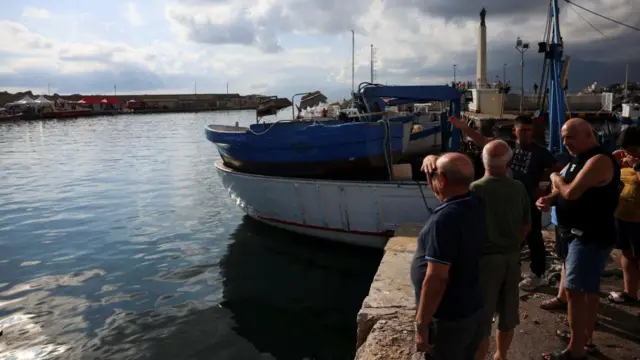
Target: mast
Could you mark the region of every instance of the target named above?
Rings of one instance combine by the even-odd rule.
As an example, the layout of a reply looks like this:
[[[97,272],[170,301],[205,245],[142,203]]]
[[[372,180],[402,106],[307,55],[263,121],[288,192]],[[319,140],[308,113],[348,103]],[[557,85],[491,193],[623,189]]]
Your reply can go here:
[[[352,88],[351,90],[353,94],[355,90],[355,34],[354,30],[351,30],[352,34],[352,77]]]
[[[626,97],[628,96],[628,81],[629,65],[627,61],[626,65],[625,76],[624,94],[625,98]]]
[[[563,153],[564,149],[561,139],[560,130],[566,120],[565,116],[565,92],[561,82],[561,76],[563,65],[563,43],[560,31],[559,18],[559,11],[558,0],[550,0],[550,12],[552,24],[552,39],[546,50],[545,58],[550,59],[549,80],[549,109],[548,113],[550,134],[548,147],[550,151]],[[546,89],[540,89],[544,92]]]

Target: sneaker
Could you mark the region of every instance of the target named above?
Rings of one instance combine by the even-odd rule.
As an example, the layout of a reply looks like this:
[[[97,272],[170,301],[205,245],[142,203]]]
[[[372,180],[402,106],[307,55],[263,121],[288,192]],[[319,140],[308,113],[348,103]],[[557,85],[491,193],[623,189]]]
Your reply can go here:
[[[535,275],[531,275],[519,283],[519,287],[521,290],[528,291],[533,291],[537,289],[544,282],[542,278]]]

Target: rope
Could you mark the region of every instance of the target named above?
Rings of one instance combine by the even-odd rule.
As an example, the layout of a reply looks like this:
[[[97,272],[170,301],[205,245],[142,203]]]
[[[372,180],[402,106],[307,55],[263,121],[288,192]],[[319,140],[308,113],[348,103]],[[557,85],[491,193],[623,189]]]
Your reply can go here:
[[[249,128],[248,129],[249,132],[257,136],[263,135],[267,133],[270,130],[277,124],[281,122],[289,121],[291,120],[280,120],[270,125],[265,131],[258,133],[254,131]]]
[[[423,191],[422,186],[419,181],[416,181],[416,185],[417,184],[421,194],[425,207],[430,215],[434,214],[433,213],[433,210],[430,208],[426,199],[426,197]]]
[[[579,8],[592,14],[612,22],[625,27],[629,28],[633,30],[640,31],[640,28],[636,27],[608,17],[604,15],[598,13],[584,7],[580,5],[576,4],[569,0],[564,1]]]
[[[604,37],[606,38],[607,36],[601,31],[597,28],[591,23],[583,16],[578,12],[577,11],[573,5],[574,4],[569,3],[570,6],[568,7],[575,13],[584,21],[591,27],[598,32]]]
[[[384,153],[385,163],[387,169],[389,181],[392,179],[392,170],[391,163],[392,159],[390,159],[391,155],[390,134],[390,125],[388,119],[384,119],[380,121],[382,121],[385,127],[385,136],[383,146]]]

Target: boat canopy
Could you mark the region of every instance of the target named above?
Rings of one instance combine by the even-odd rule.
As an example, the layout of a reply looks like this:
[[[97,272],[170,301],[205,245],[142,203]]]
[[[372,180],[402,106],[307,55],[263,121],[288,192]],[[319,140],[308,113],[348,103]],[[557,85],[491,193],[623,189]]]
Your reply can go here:
[[[371,119],[377,121],[380,116],[388,107],[414,103],[421,103],[435,101],[441,101],[450,103],[447,113],[442,113],[440,126],[443,148],[445,151],[458,149],[460,144],[461,136],[459,130],[454,130],[448,122],[447,117],[452,115],[459,118],[461,115],[461,100],[464,95],[460,91],[453,87],[445,85],[424,85],[390,86],[367,83],[361,83],[358,89],[358,93],[354,94],[355,102],[356,106],[361,113],[367,113],[372,115]]]
[[[278,111],[288,107],[292,106],[292,102],[288,99],[273,96],[268,98],[261,100],[257,110],[257,118],[263,117],[265,116],[276,115]]]
[[[362,96],[366,99],[368,103],[379,98],[383,98],[387,106],[401,105],[410,103],[436,101],[460,101],[462,93],[455,88],[444,85],[423,86],[425,85],[407,86],[379,86],[375,85],[364,87],[361,91]]]

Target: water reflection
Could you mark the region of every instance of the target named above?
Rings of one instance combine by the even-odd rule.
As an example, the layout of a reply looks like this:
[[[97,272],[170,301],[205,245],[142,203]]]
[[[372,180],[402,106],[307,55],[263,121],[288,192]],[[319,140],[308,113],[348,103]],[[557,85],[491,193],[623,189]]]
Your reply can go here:
[[[325,242],[310,238],[298,236],[272,228],[245,217],[243,222],[231,236],[234,240],[222,262],[222,272],[224,279],[224,300],[221,305],[233,313],[238,334],[248,339],[261,351],[273,354],[279,359],[353,359],[356,330],[356,315],[368,290],[382,255],[380,251]],[[264,239],[261,234],[270,231],[270,239]]]
[[[54,357],[74,359],[288,359],[352,359],[356,330],[355,318],[381,256],[379,251],[341,245],[293,235],[261,224],[246,217],[231,235],[233,241],[219,266],[223,282],[223,299],[221,303],[199,299],[170,304],[169,300],[178,295],[166,294],[161,296],[152,308],[143,311],[125,310],[122,301],[136,302],[148,297],[145,292],[112,294],[90,301],[86,297],[53,295],[66,287],[81,286],[93,278],[107,275],[103,270],[95,269],[63,276],[46,276],[13,286],[0,293],[0,298],[5,299],[0,305],[3,314],[11,314],[0,321],[0,328],[4,328],[0,359],[42,359]],[[181,270],[161,271],[154,277],[160,281],[178,282],[185,285],[218,265],[192,265]],[[113,292],[119,288],[119,284],[103,285],[96,296]],[[107,304],[120,304],[115,309]]]

